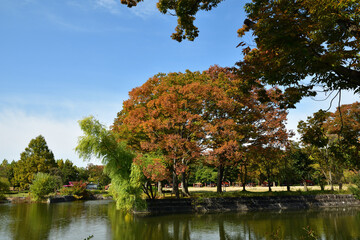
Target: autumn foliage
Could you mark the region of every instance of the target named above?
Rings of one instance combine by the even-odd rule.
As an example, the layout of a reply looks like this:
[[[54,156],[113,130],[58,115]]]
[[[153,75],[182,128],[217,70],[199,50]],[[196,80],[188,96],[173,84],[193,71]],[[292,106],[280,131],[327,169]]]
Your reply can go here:
[[[151,78],[140,87],[133,89],[129,94],[129,99],[124,102],[123,107],[113,125],[113,130],[134,149],[141,153],[159,153],[164,159],[160,161],[156,158],[144,165],[144,161],[138,160],[143,169],[144,175],[153,180],[161,180],[167,177],[165,169],[172,174],[175,193],[177,189],[177,178],[181,176],[183,193],[188,194],[186,185],[190,163],[201,156],[207,155],[208,163],[218,167],[218,181],[222,181],[223,166],[236,164],[243,158],[245,149],[262,148],[280,148],[286,140],[288,134],[285,129],[286,110],[280,108],[276,100],[281,93],[278,89],[266,89],[259,83],[251,85],[237,75],[234,69],[222,68],[215,66],[204,72],[194,72],[159,74]]]

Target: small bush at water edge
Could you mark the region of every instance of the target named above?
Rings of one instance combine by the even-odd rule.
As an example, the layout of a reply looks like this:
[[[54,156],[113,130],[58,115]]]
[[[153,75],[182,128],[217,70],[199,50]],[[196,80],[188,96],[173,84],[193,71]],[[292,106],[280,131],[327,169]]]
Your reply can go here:
[[[35,175],[35,180],[34,178],[33,183],[30,187],[30,192],[32,196],[32,198],[36,201],[40,200],[45,197],[44,196],[56,191],[59,187],[62,181],[58,178],[49,174],[40,172]]]

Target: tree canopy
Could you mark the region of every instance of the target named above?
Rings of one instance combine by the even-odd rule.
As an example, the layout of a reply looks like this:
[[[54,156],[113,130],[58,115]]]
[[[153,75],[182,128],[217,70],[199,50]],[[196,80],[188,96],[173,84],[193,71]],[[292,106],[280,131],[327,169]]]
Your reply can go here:
[[[51,175],[47,173],[40,172],[35,175],[33,182],[30,186],[30,192],[32,196],[32,198],[36,201],[40,200],[46,195],[53,192],[60,187],[61,183],[61,179],[55,176]]]
[[[51,169],[55,167],[56,163],[52,151],[48,147],[44,137],[40,134],[39,136],[31,140],[28,146],[25,150],[21,155],[20,159],[15,166],[14,171],[14,177],[15,185],[17,185],[22,189],[27,189],[31,183],[36,173],[41,172],[45,173],[49,173]]]
[[[197,37],[199,32],[198,28],[194,25],[195,17],[198,11],[205,10],[203,11],[208,11],[217,6],[217,5],[224,0],[185,0],[187,1],[179,0],[158,0],[157,7],[161,13],[165,14],[169,14],[178,17],[178,23],[175,29],[175,33],[170,36],[175,40],[180,42],[185,39],[192,41]],[[132,7],[145,0],[120,0],[121,3],[131,7]]]
[[[300,121],[298,125],[298,130],[301,135],[302,142],[310,147],[311,157],[319,164],[324,175],[332,185],[334,180],[338,182],[342,181],[344,169],[360,169],[360,164],[359,160],[360,154],[360,146],[359,115],[360,103],[356,101],[355,103],[346,105],[339,106],[334,113],[326,112],[321,110],[308,117],[307,121]]]
[[[322,86],[327,90],[336,90],[343,89],[359,91],[360,87],[360,9],[360,2],[351,0],[339,1],[332,0],[312,1],[305,0],[279,1],[263,1],[257,0],[246,5],[245,9],[248,17],[243,26],[238,32],[240,37],[249,32],[255,36],[256,48],[252,49],[248,48],[244,49],[245,56],[244,61],[238,65],[248,64],[254,68],[261,78],[267,83],[288,86],[302,87],[302,81],[307,77],[311,78],[310,87],[317,84]]]
[[[316,85],[320,85],[327,91],[345,89],[360,92],[360,2],[352,0],[337,1],[333,0],[300,0],[283,1],[277,0],[254,0],[245,5],[246,19],[243,27],[238,30],[239,37],[244,36],[247,32],[254,36],[256,47],[252,49],[246,45],[251,44],[242,42],[238,45],[244,47],[243,51],[245,58],[236,64],[245,72],[254,76],[254,81],[260,79],[271,85],[282,85],[288,87],[286,94],[295,102],[299,101],[301,97],[315,94],[311,89]],[[161,13],[177,16],[178,24],[171,37],[179,42],[185,39],[192,41],[198,36],[199,30],[194,24],[196,13],[202,10],[208,11],[218,6],[223,0],[158,0],[157,7]],[[144,0],[121,0],[123,4],[132,7]],[[310,83],[304,80],[310,78]]]
[[[206,155],[208,163],[218,167],[218,191],[221,191],[224,167],[233,165],[241,160],[245,148],[256,150],[268,148],[280,148],[286,142],[288,134],[285,128],[284,122],[287,114],[286,110],[279,107],[280,103],[276,101],[281,92],[277,89],[266,89],[260,84],[256,87],[250,85],[236,74],[236,70],[215,66],[204,72],[194,72],[159,74],[151,78],[140,87],[134,89],[129,93],[130,98],[124,102],[123,108],[114,123],[113,130],[135,150],[141,153],[159,153],[164,158],[156,164],[153,162],[144,169],[148,170],[150,167],[167,168],[173,175],[173,184],[176,190],[178,175],[181,175],[184,193],[186,194],[186,180],[190,163],[202,156]]]

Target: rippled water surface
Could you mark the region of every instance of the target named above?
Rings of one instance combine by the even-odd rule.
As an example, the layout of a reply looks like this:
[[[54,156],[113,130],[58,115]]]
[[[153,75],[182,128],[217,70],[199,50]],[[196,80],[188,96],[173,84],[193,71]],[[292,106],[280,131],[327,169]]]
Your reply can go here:
[[[0,204],[0,239],[25,239],[29,240],[54,239],[84,239],[92,235],[94,239],[153,239],[157,240],[166,239],[204,239],[208,240],[219,239],[307,239],[309,231],[316,234],[319,239],[360,239],[360,209],[337,209],[317,211],[265,212],[239,213],[213,214],[200,215],[190,214],[184,214],[142,217],[134,217],[116,210],[115,205],[112,201],[80,201],[78,202],[51,204]]]

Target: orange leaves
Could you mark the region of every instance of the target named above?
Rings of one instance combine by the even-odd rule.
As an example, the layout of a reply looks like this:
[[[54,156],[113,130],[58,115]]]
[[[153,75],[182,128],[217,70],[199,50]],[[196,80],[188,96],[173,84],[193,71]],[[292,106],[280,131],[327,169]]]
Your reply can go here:
[[[204,104],[204,100],[211,89],[206,85],[202,74],[188,71],[184,74],[180,73],[171,73],[167,75],[159,75],[149,79],[144,85],[131,91],[129,100],[125,101],[123,109],[115,123],[117,126],[116,131],[120,132],[125,129],[142,129],[134,135],[127,134],[128,141],[140,147],[143,152],[151,152],[160,151],[164,154],[166,161],[171,162],[175,159],[175,164],[182,159],[189,161],[199,156],[202,148],[200,147],[201,139],[205,137],[203,132],[204,122],[202,115]]]
[[[237,30],[238,36],[238,37],[242,37],[246,34],[247,30],[248,32],[249,30],[248,26],[244,25],[243,27]]]
[[[342,134],[342,132],[348,131],[352,131],[360,133],[360,104],[359,102],[355,102],[353,103],[340,106],[340,108],[338,107],[336,111],[330,115],[329,121],[327,122],[325,127],[327,128],[329,133],[336,134]]]
[[[164,161],[165,160],[160,157],[155,155],[143,155],[139,154],[134,160],[134,161],[142,170],[146,178],[150,179],[155,182],[165,180],[170,178],[170,174]]]
[[[113,129],[121,134],[133,148],[137,149],[142,153],[161,153],[166,164],[162,166],[154,159],[146,165],[142,172],[149,178],[154,179],[157,171],[165,171],[163,167],[178,174],[187,171],[188,164],[202,155],[207,155],[208,161],[217,166],[235,164],[241,160],[245,151],[253,145],[260,147],[267,145],[279,146],[287,137],[283,122],[286,118],[286,111],[279,109],[276,99],[281,92],[275,89],[266,90],[258,81],[251,84],[233,69],[215,66],[202,73],[186,71],[186,73],[172,73],[165,75],[158,75],[150,79],[142,86],[131,91],[129,99],[124,102],[123,110],[119,113]]]

